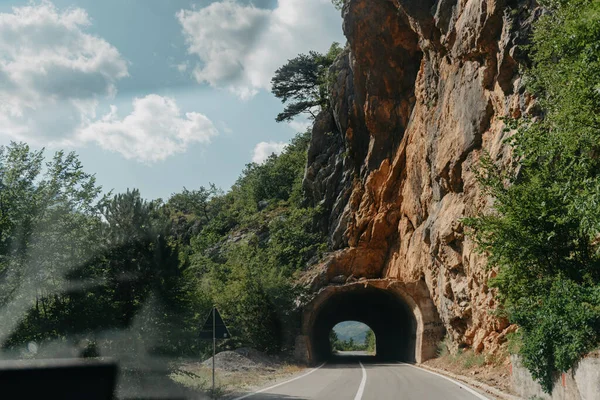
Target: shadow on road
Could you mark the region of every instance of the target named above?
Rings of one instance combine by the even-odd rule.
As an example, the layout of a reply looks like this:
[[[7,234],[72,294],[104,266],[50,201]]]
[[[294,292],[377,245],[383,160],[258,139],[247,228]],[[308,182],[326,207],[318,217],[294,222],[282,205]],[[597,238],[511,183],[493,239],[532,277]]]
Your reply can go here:
[[[335,354],[330,357],[325,365],[325,367],[332,364],[336,364],[337,365],[341,364],[350,366],[354,365],[360,369],[359,361],[363,363],[363,364],[368,363],[373,363],[378,361],[377,357],[373,355],[355,355],[339,354]]]
[[[323,368],[331,367],[341,364],[348,368],[360,368],[359,362],[361,362],[365,365],[369,364],[386,365],[398,365],[398,360],[394,360],[387,357],[369,354],[365,352],[339,352],[332,355],[326,360],[327,362]],[[406,363],[411,364],[411,361]]]

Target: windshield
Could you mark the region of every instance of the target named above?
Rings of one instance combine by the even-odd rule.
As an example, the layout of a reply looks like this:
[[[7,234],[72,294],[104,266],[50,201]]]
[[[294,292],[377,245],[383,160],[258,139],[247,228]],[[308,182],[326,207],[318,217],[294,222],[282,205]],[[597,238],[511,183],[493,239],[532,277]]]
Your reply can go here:
[[[201,393],[210,383],[201,372],[186,371],[212,356],[212,340],[201,339],[201,332],[213,304],[220,308],[232,334],[218,341],[218,351],[254,347],[264,353],[281,352],[291,346],[282,332],[293,315],[292,276],[323,249],[324,236],[313,228],[314,209],[301,207],[301,186],[309,137],[306,131],[322,100],[307,89],[311,104],[277,122],[283,95],[274,92],[276,71],[289,60],[305,53],[317,72],[326,68],[340,48],[335,42],[344,42],[339,11],[325,1],[113,1],[61,0],[28,2],[24,0],[0,3],[0,342],[2,359],[98,358],[117,361],[120,369],[119,398],[197,391]],[[180,383],[192,379],[192,389]],[[270,231],[269,242],[259,235]],[[283,268],[273,275],[275,265]]]
[[[596,0],[427,0],[7,0],[0,2],[0,398],[138,399],[147,398],[380,399],[482,399],[492,391],[525,398],[545,398],[558,388],[568,398],[600,398],[593,381],[600,342],[600,45],[600,2]]]

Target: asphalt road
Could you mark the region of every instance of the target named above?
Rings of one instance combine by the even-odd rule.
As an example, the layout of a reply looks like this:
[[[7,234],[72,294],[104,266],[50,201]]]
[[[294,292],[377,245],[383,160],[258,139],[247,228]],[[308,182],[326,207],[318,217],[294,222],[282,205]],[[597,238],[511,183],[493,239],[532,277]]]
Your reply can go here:
[[[266,400],[271,399],[304,400],[312,399],[319,400],[384,400],[389,399],[400,400],[420,400],[425,399],[438,400],[481,400],[487,398],[462,384],[458,384],[445,378],[407,364],[393,363],[382,363],[374,361],[370,357],[358,356],[341,356],[323,365],[317,369],[312,369],[292,379],[264,389],[259,392],[248,393],[236,399]]]

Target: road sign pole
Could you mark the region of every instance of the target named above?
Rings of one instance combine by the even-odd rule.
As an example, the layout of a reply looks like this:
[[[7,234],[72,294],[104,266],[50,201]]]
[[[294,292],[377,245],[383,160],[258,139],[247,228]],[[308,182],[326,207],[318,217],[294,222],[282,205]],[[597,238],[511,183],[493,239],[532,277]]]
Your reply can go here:
[[[215,366],[216,344],[216,308],[217,307],[213,306],[213,349],[212,370],[212,392],[214,398],[215,396]]]
[[[204,323],[200,332],[200,337],[209,341],[212,335],[213,345],[212,372],[212,394],[216,397],[215,369],[216,349],[216,343],[217,333],[220,339],[226,339],[231,338],[231,335],[216,307],[214,304]]]

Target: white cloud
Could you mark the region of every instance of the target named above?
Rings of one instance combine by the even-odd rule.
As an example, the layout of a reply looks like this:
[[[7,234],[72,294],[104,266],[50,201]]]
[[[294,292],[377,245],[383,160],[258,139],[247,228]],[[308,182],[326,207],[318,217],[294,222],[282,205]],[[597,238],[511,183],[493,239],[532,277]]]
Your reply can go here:
[[[199,83],[207,83],[214,87],[223,87],[227,88],[243,99],[252,97],[261,89],[270,90],[270,81],[276,69],[298,54],[313,50],[325,52],[332,42],[341,40],[339,12],[334,9],[329,0],[279,0],[275,9],[260,9],[250,5],[243,5],[231,0],[223,0],[196,10],[181,10],[177,15],[187,42],[189,53],[198,57],[200,62],[195,69],[194,76]]]
[[[45,144],[64,141],[76,128],[95,116],[95,106],[99,97],[112,97],[116,92],[115,82],[128,75],[127,63],[119,53],[117,49],[103,39],[84,32],[91,22],[87,14],[82,8],[71,8],[61,12],[47,0],[39,4],[13,8],[12,13],[0,13],[0,134],[16,139]]]
[[[290,128],[296,132],[302,133],[306,132],[308,128],[312,126],[313,124],[311,121],[304,117],[301,116],[287,123]]]
[[[116,107],[111,105],[111,112],[98,119],[96,111],[100,100],[113,98],[116,94],[116,82],[128,75],[128,65],[116,48],[103,39],[85,32],[91,22],[84,9],[72,8],[61,11],[48,1],[43,1],[39,4],[13,8],[12,13],[0,13],[0,135],[42,146],[78,146],[93,142],[105,149],[119,153],[127,158],[149,163],[161,160],[184,151],[193,143],[208,143],[218,132],[208,117],[196,112],[182,114],[174,99],[153,95],[133,100],[133,112],[119,120]],[[186,71],[187,63],[176,66],[181,73]]]
[[[120,153],[127,159],[134,159],[148,163],[163,160],[172,155],[186,151],[191,144],[198,143],[210,143],[212,137],[218,134],[217,130],[207,117],[199,113],[193,112],[182,114],[174,99],[153,94],[142,98],[136,98],[133,102],[133,111],[123,119],[119,119],[116,107],[112,106],[111,111],[99,120],[90,124],[81,131],[81,139],[85,141],[94,141],[107,150]]]
[[[235,80],[244,68],[245,61],[253,47],[259,38],[261,31],[268,22],[271,11],[257,8],[251,5],[247,6],[240,5],[230,0],[213,3],[199,10],[182,10],[177,13],[177,17],[183,29],[188,47],[188,53],[197,55],[204,64],[196,67],[193,74],[198,82],[205,82],[217,87],[222,82],[227,82]]]
[[[182,73],[186,72],[189,66],[187,62],[183,62],[185,63],[177,64],[176,66],[177,70]]]
[[[265,162],[272,153],[278,155],[282,153],[284,149],[289,145],[284,142],[275,142],[271,141],[269,142],[261,142],[256,145],[254,149],[253,154],[252,161],[255,163],[261,164]]]

